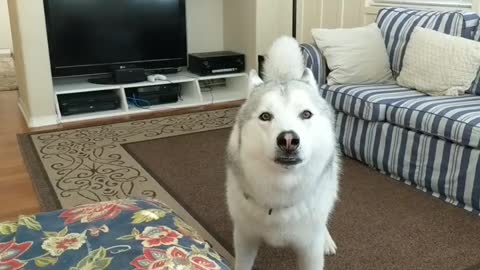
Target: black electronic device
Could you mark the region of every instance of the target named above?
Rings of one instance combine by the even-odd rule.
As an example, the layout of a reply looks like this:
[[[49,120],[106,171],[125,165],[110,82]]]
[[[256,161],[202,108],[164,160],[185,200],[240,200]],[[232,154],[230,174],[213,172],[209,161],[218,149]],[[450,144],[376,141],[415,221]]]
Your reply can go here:
[[[54,77],[74,76],[100,74],[108,74],[113,76],[113,71],[128,68],[142,68],[148,70],[157,70],[187,66],[187,40],[185,0],[55,0],[44,0],[44,4],[52,73]]]
[[[90,83],[99,84],[125,84],[130,83],[143,82],[147,80],[147,77],[144,69],[140,68],[124,68],[120,69],[112,71],[112,76],[106,77],[92,78],[88,80]]]
[[[114,71],[113,76],[114,79],[116,83],[121,83],[119,84],[127,83],[142,82],[147,80],[147,77],[143,68],[127,68],[125,69],[118,69]]]
[[[202,76],[223,74],[243,72],[245,71],[245,56],[242,54],[230,51],[220,51],[216,52],[199,53],[189,54],[189,64],[188,68],[190,72]]]
[[[114,110],[120,108],[120,99],[114,91],[107,90],[105,91],[92,92],[69,94],[59,95],[58,99],[60,111],[63,116],[65,116],[83,113],[88,113],[109,110]]]
[[[142,87],[130,88],[126,89],[126,95],[129,102],[131,104],[138,107],[147,107],[153,105],[165,104],[170,103],[174,103],[178,101],[181,93],[181,84],[163,84],[161,85],[148,86]]]

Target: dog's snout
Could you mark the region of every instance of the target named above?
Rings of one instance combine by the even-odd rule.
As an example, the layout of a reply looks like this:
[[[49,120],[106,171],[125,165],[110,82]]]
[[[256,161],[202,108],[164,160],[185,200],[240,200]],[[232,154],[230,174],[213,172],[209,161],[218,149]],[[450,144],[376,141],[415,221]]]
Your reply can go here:
[[[297,150],[300,144],[300,139],[298,135],[298,134],[293,131],[285,131],[281,133],[280,133],[277,138],[277,144],[280,149],[284,151],[291,152]]]

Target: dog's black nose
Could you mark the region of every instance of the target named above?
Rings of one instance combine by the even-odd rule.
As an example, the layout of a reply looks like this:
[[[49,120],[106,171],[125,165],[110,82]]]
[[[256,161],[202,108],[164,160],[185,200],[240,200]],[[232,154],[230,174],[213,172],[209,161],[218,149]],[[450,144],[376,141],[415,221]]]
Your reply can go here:
[[[298,134],[293,131],[285,131],[281,133],[280,133],[277,138],[277,144],[281,150],[288,152],[292,152],[298,149],[298,148],[300,144],[300,139],[298,135]]]

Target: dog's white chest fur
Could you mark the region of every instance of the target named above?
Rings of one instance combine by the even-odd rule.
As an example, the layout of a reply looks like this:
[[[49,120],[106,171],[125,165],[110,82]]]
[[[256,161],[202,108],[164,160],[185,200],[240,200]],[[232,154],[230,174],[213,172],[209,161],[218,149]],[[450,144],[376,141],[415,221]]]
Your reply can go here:
[[[334,203],[336,196],[337,187],[335,181],[325,181],[322,179],[318,179],[311,181],[303,181],[312,183],[303,187],[299,187],[294,191],[274,191],[273,189],[254,192],[255,195],[246,194],[245,188],[240,187],[238,183],[245,180],[239,179],[232,173],[228,173],[227,184],[227,197],[230,213],[236,225],[250,231],[251,236],[260,238],[268,244],[277,247],[291,246],[299,242],[307,242],[311,240],[312,236],[323,230],[321,225],[319,229],[319,224],[326,224],[329,212]],[[292,183],[299,180],[291,179]],[[289,181],[289,179],[284,179],[280,181]]]

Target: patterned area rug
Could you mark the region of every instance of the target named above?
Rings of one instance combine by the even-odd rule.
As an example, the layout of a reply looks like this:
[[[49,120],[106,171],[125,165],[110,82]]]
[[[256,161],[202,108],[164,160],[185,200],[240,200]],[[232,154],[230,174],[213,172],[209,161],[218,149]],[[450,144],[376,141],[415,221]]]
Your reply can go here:
[[[0,56],[0,91],[3,91],[14,90],[18,89],[14,64],[13,58],[10,57]]]
[[[123,148],[122,144],[137,142],[210,130],[225,128],[232,126],[237,110],[233,108],[137,121],[47,133],[29,134],[20,135],[19,138],[26,163],[29,170],[43,210],[47,211],[64,208],[70,208],[81,204],[133,197],[146,197],[157,198],[163,189]],[[168,156],[173,149],[165,149],[157,154],[159,158]]]

